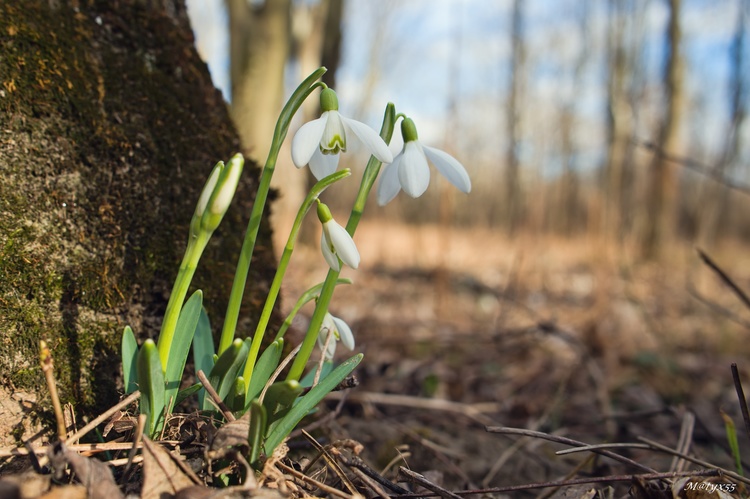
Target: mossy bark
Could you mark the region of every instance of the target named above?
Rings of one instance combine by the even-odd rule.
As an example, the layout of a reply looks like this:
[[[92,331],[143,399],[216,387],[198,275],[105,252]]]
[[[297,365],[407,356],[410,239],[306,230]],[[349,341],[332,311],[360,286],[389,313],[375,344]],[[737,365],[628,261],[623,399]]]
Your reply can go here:
[[[182,0],[157,2],[129,1],[0,0],[0,382],[7,388],[47,394],[38,361],[38,341],[46,338],[55,357],[56,374],[63,402],[72,401],[79,410],[93,412],[115,403],[121,393],[119,347],[123,326],[130,324],[140,339],[157,336],[161,318],[186,243],[190,219],[202,185],[214,164],[238,151],[239,143],[221,95],[213,86],[206,66],[198,57]],[[225,307],[237,257],[257,185],[258,168],[248,164],[234,204],[205,253],[192,288],[203,288],[209,312],[217,329]],[[251,332],[275,268],[268,223],[262,226],[240,325],[241,332]]]

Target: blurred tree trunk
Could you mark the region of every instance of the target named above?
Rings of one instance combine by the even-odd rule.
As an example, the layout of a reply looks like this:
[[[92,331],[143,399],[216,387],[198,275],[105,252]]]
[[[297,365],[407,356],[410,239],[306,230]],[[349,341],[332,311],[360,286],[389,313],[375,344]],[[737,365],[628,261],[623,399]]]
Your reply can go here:
[[[341,26],[343,15],[343,0],[320,0],[316,3],[299,5],[293,9],[293,29],[294,52],[301,71],[297,78],[301,81],[320,66],[325,66],[328,70],[321,80],[333,89],[336,84],[336,72],[339,64],[342,34]],[[299,206],[316,179],[307,172],[301,174],[291,168],[275,174],[274,184],[283,192],[279,213],[286,212],[285,218],[293,219]],[[304,244],[312,245],[317,242],[318,228],[315,224],[303,224],[299,234],[299,241]],[[314,96],[305,102],[302,108],[304,122],[318,118],[320,113],[319,100]]]
[[[740,132],[744,125],[747,112],[746,106],[747,94],[746,53],[746,24],[750,19],[750,0],[740,0],[740,12],[738,17],[731,47],[732,75],[730,83],[730,111],[731,119],[722,156],[715,166],[715,173],[717,177],[724,177],[729,169],[736,163],[740,150]],[[699,241],[702,246],[707,246],[713,244],[726,227],[731,191],[724,185],[708,181],[704,186],[700,204]]]
[[[509,89],[506,105],[506,117],[508,132],[506,156],[506,177],[505,181],[507,206],[506,223],[509,234],[513,235],[517,230],[522,218],[523,202],[520,179],[518,149],[519,135],[519,108],[525,63],[525,50],[523,34],[523,23],[522,0],[514,0],[513,4],[511,24],[511,51]]]
[[[22,391],[38,401],[48,397],[38,362],[38,340],[47,339],[55,359],[55,372],[62,400],[91,415],[118,400],[119,348],[123,326],[130,324],[140,339],[157,336],[161,319],[187,240],[188,228],[197,198],[214,163],[237,152],[239,143],[220,93],[213,87],[207,68],[196,52],[183,1],[92,1],[0,0],[0,205],[0,391],[4,412]],[[248,163],[233,206],[206,251],[193,286],[202,288],[213,326],[220,325],[257,180],[257,168]],[[264,223],[256,250],[240,331],[253,327],[275,268],[268,224]],[[19,429],[24,416],[20,402],[18,413],[3,412],[0,423]],[[0,446],[10,445],[14,436],[2,425]]]
[[[670,239],[676,233],[677,213],[677,190],[678,184],[673,166],[661,154],[655,153],[650,165],[649,182],[645,207],[645,228],[641,243],[642,256],[649,259],[657,256],[662,244]],[[669,0],[669,17],[666,40],[667,52],[664,76],[664,91],[665,107],[656,146],[668,154],[675,154],[679,152],[680,127],[684,106],[684,94],[683,79],[684,71],[681,53],[682,36],[680,19],[681,9],[681,0]]]
[[[632,175],[631,168],[632,140],[635,123],[629,93],[633,86],[634,63],[635,51],[628,48],[628,30],[632,28],[634,13],[632,9],[627,9],[627,0],[610,0],[608,25],[609,27],[608,48],[609,68],[607,118],[607,132],[608,148],[603,190],[606,194],[603,234],[606,237],[621,240],[625,231],[625,219],[628,208],[627,200],[629,185],[628,177]]]
[[[264,164],[270,146],[276,121],[283,104],[284,92],[284,71],[291,45],[291,0],[267,0],[259,2],[251,2],[247,0],[225,0],[229,16],[230,38],[231,114],[240,136],[241,142],[251,158]]]

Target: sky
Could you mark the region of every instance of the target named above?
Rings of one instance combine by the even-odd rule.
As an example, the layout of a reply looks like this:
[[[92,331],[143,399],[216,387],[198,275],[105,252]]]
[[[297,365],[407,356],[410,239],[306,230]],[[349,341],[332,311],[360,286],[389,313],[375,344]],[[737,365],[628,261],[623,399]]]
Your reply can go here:
[[[440,146],[449,141],[452,148],[478,159],[478,163],[493,165],[504,150],[507,131],[504,114],[509,78],[511,0],[346,0],[342,58],[336,81],[342,112],[349,111],[377,129],[384,105],[390,101],[416,121],[421,139]],[[606,86],[606,2],[599,0],[524,0],[524,33],[527,43],[527,63],[521,101],[523,108],[521,146],[523,162],[544,162],[554,174],[557,124],[562,109],[573,109],[580,169],[600,166],[603,152]],[[682,21],[684,30],[688,96],[691,106],[684,131],[685,141],[700,147],[707,160],[722,147],[728,119],[729,46],[738,14],[739,0],[684,0]],[[658,79],[664,63],[664,32],[668,16],[666,0],[634,0],[644,11],[636,27],[644,61],[642,108],[636,110],[645,125],[639,133],[648,139],[653,130],[648,126],[661,102]],[[207,60],[216,86],[229,96],[227,17],[221,0],[187,0],[200,54]],[[587,5],[588,30],[584,36],[579,26],[583,5]],[[577,77],[574,71],[575,62],[584,48],[587,56]],[[376,78],[371,95],[362,95],[368,78]]]

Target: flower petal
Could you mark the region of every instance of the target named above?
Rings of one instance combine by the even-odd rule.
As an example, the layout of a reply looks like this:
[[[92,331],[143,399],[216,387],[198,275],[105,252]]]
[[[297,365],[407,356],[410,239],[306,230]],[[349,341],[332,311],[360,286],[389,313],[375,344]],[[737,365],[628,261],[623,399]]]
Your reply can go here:
[[[317,179],[320,180],[333,173],[337,170],[340,154],[323,154],[318,148],[313,154],[309,161],[310,170]]]
[[[331,245],[327,238],[325,226],[321,238],[321,250],[324,257],[330,268],[337,272],[341,270],[339,260],[338,258],[332,249]]]
[[[347,150],[346,135],[346,130],[343,123],[343,118],[338,111],[328,111],[327,121],[320,142],[320,148],[327,153],[332,154],[337,154]]]
[[[383,139],[379,136],[377,132],[365,124],[355,120],[341,116],[344,125],[347,131],[351,131],[361,144],[373,155],[382,162],[390,164],[393,160],[393,156],[388,146]]]
[[[334,323],[336,327],[336,331],[338,332],[339,338],[343,345],[349,350],[353,350],[355,346],[355,342],[353,334],[350,328],[346,322],[339,318],[334,316],[331,316]]]
[[[399,165],[403,156],[400,152],[391,164],[385,167],[380,179],[377,192],[377,201],[380,206],[384,206],[392,200],[394,199],[401,189],[398,172],[399,170]]]
[[[467,172],[460,162],[445,152],[428,146],[423,146],[424,153],[427,157],[435,166],[438,170],[447,180],[461,191],[468,194],[471,190],[471,182]]]
[[[352,238],[346,230],[346,229],[334,221],[331,220],[325,223],[324,234],[327,228],[328,237],[335,250],[336,255],[348,266],[354,269],[358,267],[360,259],[360,255]]]
[[[319,150],[321,141],[327,122],[328,114],[324,112],[321,117],[305,124],[298,130],[292,140],[291,151],[293,162],[297,168],[301,168],[307,164],[313,156],[314,152]]]
[[[336,326],[332,316],[328,313],[327,313],[321,326],[317,339],[318,345],[322,352],[325,347],[326,341],[331,332],[331,338],[328,342],[328,347],[323,353],[325,358],[329,360],[333,359],[335,353],[337,340],[336,339],[335,330]]]
[[[426,190],[429,185],[430,174],[427,160],[420,144],[416,141],[410,141],[405,144],[402,158],[398,170],[399,179],[402,189],[411,197],[416,198],[422,195]]]

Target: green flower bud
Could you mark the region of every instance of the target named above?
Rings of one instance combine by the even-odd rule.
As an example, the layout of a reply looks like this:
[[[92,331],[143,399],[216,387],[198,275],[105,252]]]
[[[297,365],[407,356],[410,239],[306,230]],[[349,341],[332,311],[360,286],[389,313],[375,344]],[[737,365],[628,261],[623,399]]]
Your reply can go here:
[[[332,111],[337,111],[339,108],[338,100],[336,92],[332,89],[326,88],[321,91],[320,98],[320,102],[321,112]]]
[[[401,131],[404,143],[418,140],[418,135],[416,127],[413,121],[409,118],[403,118],[401,125]]]

